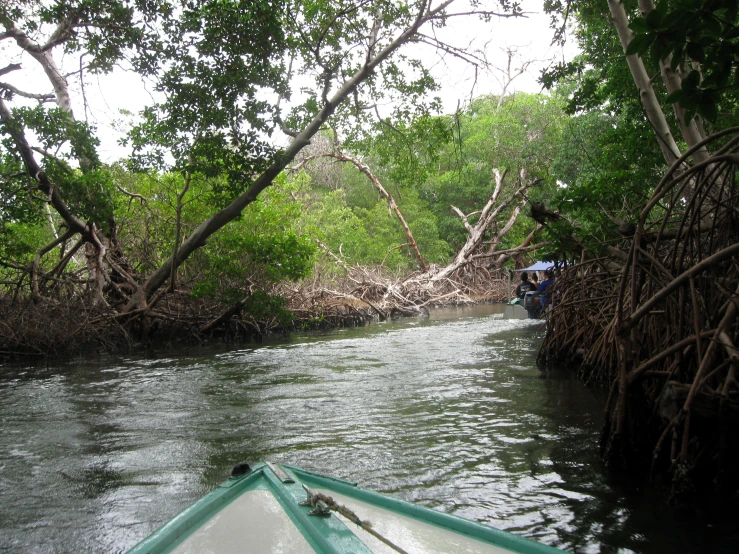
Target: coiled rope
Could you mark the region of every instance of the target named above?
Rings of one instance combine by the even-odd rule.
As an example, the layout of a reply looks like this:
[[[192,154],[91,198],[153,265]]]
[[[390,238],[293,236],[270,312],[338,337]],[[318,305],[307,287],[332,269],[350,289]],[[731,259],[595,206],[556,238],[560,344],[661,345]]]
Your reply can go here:
[[[339,504],[331,497],[319,492],[314,492],[311,496],[311,503],[314,507],[318,501],[322,501],[329,509],[336,512],[360,527],[395,551],[402,554],[409,554],[407,552],[379,533],[372,528],[372,524],[366,520],[362,520],[350,509],[345,506]]]

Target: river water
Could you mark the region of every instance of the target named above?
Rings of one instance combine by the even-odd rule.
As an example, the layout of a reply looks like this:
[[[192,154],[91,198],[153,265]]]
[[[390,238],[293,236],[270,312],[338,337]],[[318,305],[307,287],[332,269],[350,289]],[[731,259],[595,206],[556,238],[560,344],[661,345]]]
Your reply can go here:
[[[500,306],[436,309],[428,319],[412,319],[314,335],[298,335],[237,349],[214,348],[101,359],[56,367],[0,369],[0,552],[123,552],[224,480],[236,462],[278,461],[350,480],[372,489],[517,533],[575,552],[738,552],[739,540],[734,514],[671,510],[647,487],[627,486],[608,477],[597,455],[604,397],[584,387],[566,371],[540,372],[534,361],[544,333],[539,323],[502,320]]]

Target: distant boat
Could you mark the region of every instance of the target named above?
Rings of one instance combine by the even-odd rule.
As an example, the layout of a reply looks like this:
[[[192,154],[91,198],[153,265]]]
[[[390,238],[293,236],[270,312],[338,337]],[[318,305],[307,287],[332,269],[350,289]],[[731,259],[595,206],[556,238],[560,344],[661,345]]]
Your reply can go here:
[[[509,300],[505,308],[503,318],[506,319],[530,319],[530,315],[524,306],[524,299],[512,298],[509,296]],[[544,271],[553,267],[555,263],[544,261],[539,261],[528,267],[515,270],[508,271],[508,282],[507,291],[510,296],[512,293],[512,280],[511,278],[513,273],[532,272],[537,272]]]
[[[360,488],[355,483],[324,476],[294,467],[266,462],[252,468],[243,463],[235,467],[230,479],[178,515],[131,550],[128,554],[161,553],[192,554],[278,553],[283,554],[348,553],[479,554],[487,553],[555,554],[563,551],[509,533]]]

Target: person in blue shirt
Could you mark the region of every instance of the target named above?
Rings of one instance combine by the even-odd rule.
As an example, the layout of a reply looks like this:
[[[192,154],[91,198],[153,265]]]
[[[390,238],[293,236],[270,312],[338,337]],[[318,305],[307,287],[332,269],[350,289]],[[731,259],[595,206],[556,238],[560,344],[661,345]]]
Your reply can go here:
[[[541,295],[541,305],[546,304],[548,297],[548,289],[555,283],[554,272],[552,269],[548,269],[544,272],[545,280],[540,283],[537,290]]]

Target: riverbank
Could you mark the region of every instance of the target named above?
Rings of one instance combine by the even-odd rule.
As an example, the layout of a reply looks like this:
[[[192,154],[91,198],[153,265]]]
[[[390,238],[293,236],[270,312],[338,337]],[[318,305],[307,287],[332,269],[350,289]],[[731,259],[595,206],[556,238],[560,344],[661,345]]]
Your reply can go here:
[[[124,315],[106,306],[80,301],[53,303],[26,301],[15,303],[2,301],[3,320],[0,324],[0,362],[13,362],[29,360],[66,359],[117,353],[132,353],[152,347],[171,347],[220,342],[226,343],[257,341],[270,336],[287,334],[296,330],[336,328],[363,325],[374,318],[368,310],[345,304],[317,303],[313,309],[299,309],[294,311],[278,306],[268,311],[263,307],[256,314],[249,311],[246,305],[228,305],[194,299],[186,295],[169,295],[148,313]]]
[[[205,298],[196,298],[188,291],[181,290],[162,295],[156,304],[130,314],[123,314],[115,307],[80,296],[61,300],[0,298],[0,362],[23,362],[31,360],[64,359],[115,353],[131,353],[143,349],[221,343],[229,344],[262,340],[266,337],[281,336],[304,330],[324,330],[366,325],[369,321],[425,316],[432,307],[507,301],[507,281],[495,279],[489,282],[465,287],[417,287],[421,292],[414,297],[406,296],[397,283],[369,280],[358,284],[350,281],[328,285],[313,281],[296,285],[282,284],[269,294],[258,291],[231,305]]]

